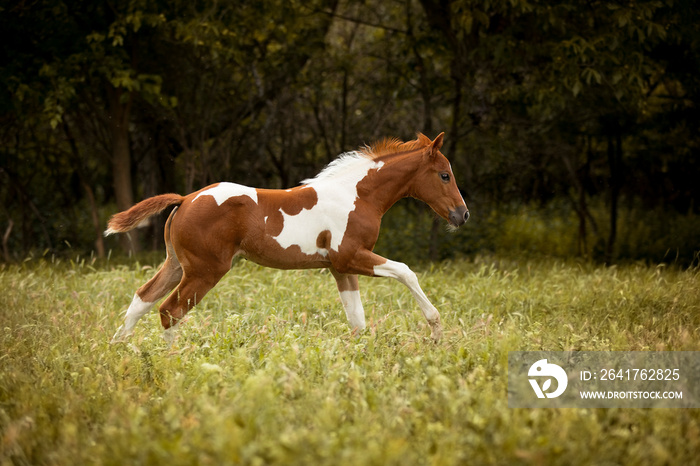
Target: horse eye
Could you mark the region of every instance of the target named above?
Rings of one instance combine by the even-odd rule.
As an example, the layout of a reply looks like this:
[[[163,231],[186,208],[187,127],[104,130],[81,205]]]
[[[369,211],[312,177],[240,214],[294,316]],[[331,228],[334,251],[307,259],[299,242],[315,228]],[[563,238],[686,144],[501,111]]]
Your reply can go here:
[[[448,173],[442,172],[444,173],[440,173],[440,176],[443,182],[449,182],[450,180],[450,176]]]

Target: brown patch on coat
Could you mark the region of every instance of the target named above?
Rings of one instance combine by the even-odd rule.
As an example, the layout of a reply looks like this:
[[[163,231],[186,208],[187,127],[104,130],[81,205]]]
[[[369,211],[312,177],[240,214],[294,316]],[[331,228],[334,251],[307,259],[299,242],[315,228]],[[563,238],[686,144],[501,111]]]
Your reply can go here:
[[[308,210],[314,207],[318,201],[318,195],[312,187],[303,186],[287,190],[276,190],[258,189],[258,203],[265,218],[265,234],[274,237],[278,236],[282,231],[284,227],[284,219],[282,212],[288,215],[297,215],[304,209]]]
[[[321,249],[329,250],[330,249],[331,239],[331,232],[328,230],[323,230],[318,236],[316,242],[316,246]]]
[[[285,192],[288,196],[280,199],[280,207],[287,215],[298,215],[301,211],[305,209],[309,210],[317,204],[318,200],[318,196],[314,188],[307,186],[302,186]]]
[[[268,213],[270,214],[266,216],[264,230],[266,235],[270,236],[275,237],[280,235],[283,229],[284,225],[284,218],[280,209]]]

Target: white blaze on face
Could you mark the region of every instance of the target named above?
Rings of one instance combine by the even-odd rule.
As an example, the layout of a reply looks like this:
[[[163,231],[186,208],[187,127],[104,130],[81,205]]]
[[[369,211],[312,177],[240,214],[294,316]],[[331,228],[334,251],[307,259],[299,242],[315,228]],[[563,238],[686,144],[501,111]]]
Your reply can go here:
[[[329,231],[331,235],[331,241],[330,248],[337,251],[344,237],[350,213],[355,210],[355,202],[357,198],[357,184],[366,177],[370,170],[382,168],[383,162],[376,162],[357,153],[351,153],[333,163],[315,178],[305,181],[306,185],[314,189],[317,194],[318,203],[310,209],[303,209],[298,215],[290,215],[281,210],[284,219],[283,230],[274,239],[285,249],[295,245],[299,246],[302,252],[309,255],[318,253],[326,257],[328,250],[317,247],[317,237],[324,231]]]
[[[215,186],[199,193],[192,202],[196,201],[200,196],[207,195],[212,196],[220,207],[226,200],[232,197],[244,196],[248,196],[256,203],[258,202],[257,189],[237,184],[226,182],[222,182]]]

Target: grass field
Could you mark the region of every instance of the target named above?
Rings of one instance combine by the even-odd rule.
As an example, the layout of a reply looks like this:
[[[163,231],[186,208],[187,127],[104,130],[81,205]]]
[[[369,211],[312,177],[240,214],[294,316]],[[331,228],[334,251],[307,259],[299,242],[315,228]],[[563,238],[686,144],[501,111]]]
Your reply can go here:
[[[429,341],[429,330],[409,292],[396,282],[379,279],[360,279],[369,329],[357,339],[350,335],[331,276],[318,271],[276,271],[240,261],[182,326],[178,340],[171,348],[163,341],[156,312],[141,320],[129,344],[108,344],[136,288],[153,275],[156,264],[90,265],[84,261],[36,260],[0,268],[0,464],[321,464],[346,465],[437,464],[696,464],[700,450],[700,409],[509,409],[506,395],[508,350],[700,350],[700,271],[638,265],[605,268],[590,264],[548,259],[519,261],[488,257],[416,268],[424,290],[441,312],[445,335],[437,346]]]

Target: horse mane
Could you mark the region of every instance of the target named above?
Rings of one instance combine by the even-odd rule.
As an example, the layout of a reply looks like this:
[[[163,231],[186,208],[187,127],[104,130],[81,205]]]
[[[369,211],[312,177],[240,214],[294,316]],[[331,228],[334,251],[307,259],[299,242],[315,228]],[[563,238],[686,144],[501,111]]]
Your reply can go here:
[[[413,151],[421,149],[428,146],[432,141],[422,133],[418,133],[416,140],[404,142],[397,138],[386,138],[371,144],[365,146],[358,150],[344,153],[330,163],[319,173],[313,178],[303,180],[301,184],[307,184],[336,177],[345,172],[352,166],[358,163],[369,160],[376,160],[384,156]]]
[[[388,155],[405,152],[409,152],[424,148],[432,142],[428,137],[421,133],[418,133],[416,140],[404,142],[397,138],[386,138],[365,147],[360,150],[369,158],[373,160]]]

